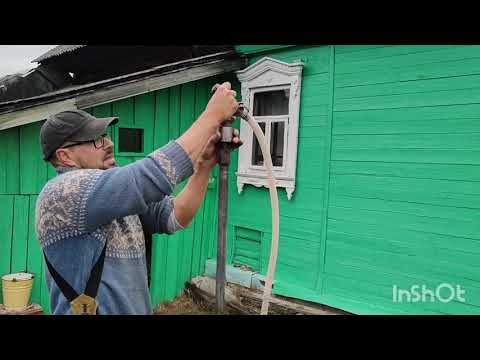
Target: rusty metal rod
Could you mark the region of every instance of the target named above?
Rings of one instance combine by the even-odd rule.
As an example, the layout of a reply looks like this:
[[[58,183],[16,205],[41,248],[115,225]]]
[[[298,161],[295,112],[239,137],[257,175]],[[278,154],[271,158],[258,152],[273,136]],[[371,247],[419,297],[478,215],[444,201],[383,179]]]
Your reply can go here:
[[[224,122],[220,129],[221,137],[218,147],[219,181],[218,200],[218,212],[217,235],[217,251],[216,274],[216,310],[217,314],[224,314],[225,308],[225,295],[226,273],[226,242],[228,199],[228,171],[230,162],[234,129],[231,126],[233,118]],[[213,94],[219,85],[217,84],[211,89]]]
[[[216,294],[217,314],[223,314],[225,305],[225,288],[226,276],[225,272],[226,264],[226,234],[228,190],[228,166],[221,166],[219,176],[220,180],[219,184],[218,201],[219,201],[218,206],[217,251],[216,276]]]
[[[217,236],[217,252],[216,275],[216,305],[217,314],[223,314],[225,310],[225,302],[226,264],[226,237],[228,209],[228,170],[230,163],[230,157],[231,147],[228,142],[222,142],[219,145],[219,179],[218,202],[218,213]],[[222,141],[224,140],[224,134],[222,134]],[[221,131],[224,129],[228,131],[230,129],[222,128]]]

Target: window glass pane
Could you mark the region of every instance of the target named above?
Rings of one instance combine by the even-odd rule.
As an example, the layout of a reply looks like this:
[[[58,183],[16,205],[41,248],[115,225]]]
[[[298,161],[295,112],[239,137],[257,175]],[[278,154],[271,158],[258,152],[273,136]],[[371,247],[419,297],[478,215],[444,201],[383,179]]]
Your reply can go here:
[[[119,152],[132,152],[143,153],[143,129],[125,128],[119,128]]]
[[[272,122],[271,125],[270,151],[272,160],[273,166],[283,166],[283,158],[284,140],[284,136],[285,122]]]
[[[253,116],[267,116],[284,115],[288,115],[289,107],[289,89],[285,89],[283,90],[279,90],[263,92],[254,93],[253,110]]]
[[[264,162],[263,156],[261,150],[261,148],[255,135],[256,134],[253,134],[253,138],[252,157],[252,165],[255,165],[262,166]],[[258,122],[258,124],[264,133],[265,133],[265,123],[263,122]]]

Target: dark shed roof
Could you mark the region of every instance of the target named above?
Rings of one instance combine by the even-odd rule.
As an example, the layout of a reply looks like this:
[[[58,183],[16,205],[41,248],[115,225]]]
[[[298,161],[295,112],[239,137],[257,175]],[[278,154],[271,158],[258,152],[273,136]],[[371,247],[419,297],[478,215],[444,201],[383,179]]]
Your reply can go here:
[[[246,58],[242,56],[234,51],[228,51],[206,55],[201,57],[164,64],[147,69],[119,76],[85,84],[65,86],[58,90],[45,93],[37,96],[0,102],[0,116],[4,113],[12,112],[38,105],[62,100],[88,93],[95,93],[95,91],[124,84],[129,84],[170,73],[171,74],[176,73],[181,74],[184,70],[210,64],[218,68],[218,73],[222,73],[226,71],[231,71],[233,66],[236,70],[246,65]],[[185,77],[185,82],[189,81],[189,77]],[[225,63],[227,67],[222,66]]]
[[[61,55],[65,53],[74,51],[78,49],[87,46],[85,45],[60,45],[50,50],[32,61],[33,62],[40,62],[47,59]]]

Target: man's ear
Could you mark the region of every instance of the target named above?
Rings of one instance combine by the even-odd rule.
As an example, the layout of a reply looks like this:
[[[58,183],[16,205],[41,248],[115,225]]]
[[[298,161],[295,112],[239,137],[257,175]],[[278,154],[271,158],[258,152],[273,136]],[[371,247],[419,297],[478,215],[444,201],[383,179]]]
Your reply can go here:
[[[72,155],[73,155],[71,151],[67,149],[57,149],[55,152],[58,162],[60,166],[74,167],[77,166],[76,162],[72,159]]]

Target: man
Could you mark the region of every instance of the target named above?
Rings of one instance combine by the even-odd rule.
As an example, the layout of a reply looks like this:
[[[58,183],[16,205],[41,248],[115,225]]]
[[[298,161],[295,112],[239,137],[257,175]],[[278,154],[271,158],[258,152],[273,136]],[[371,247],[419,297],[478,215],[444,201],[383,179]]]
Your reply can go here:
[[[235,98],[236,94],[228,82],[220,86],[210,100],[204,111],[188,130],[177,139],[158,149],[145,158],[123,167],[117,167],[113,155],[113,144],[106,134],[108,126],[118,122],[117,118],[97,119],[85,112],[79,110],[62,112],[49,117],[42,127],[40,137],[44,158],[56,168],[58,175],[47,183],[40,194],[36,206],[36,232],[47,262],[46,280],[50,295],[52,314],[72,314],[73,302],[87,311],[90,305],[86,305],[83,297],[76,297],[85,294],[96,299],[98,314],[152,314],[148,285],[144,233],[173,233],[188,226],[204,198],[210,173],[216,163],[215,143],[220,139],[219,127],[226,119],[231,119],[238,107]],[[180,194],[175,197],[170,196],[176,185],[187,178],[188,182]],[[92,273],[97,273],[99,285],[95,287]],[[237,147],[242,144],[235,132],[234,143]],[[94,296],[87,294],[87,287]]]

